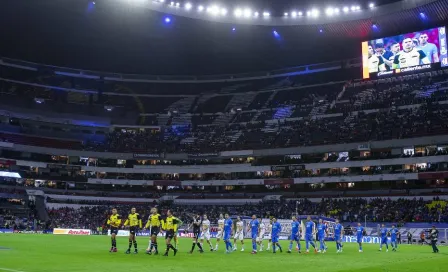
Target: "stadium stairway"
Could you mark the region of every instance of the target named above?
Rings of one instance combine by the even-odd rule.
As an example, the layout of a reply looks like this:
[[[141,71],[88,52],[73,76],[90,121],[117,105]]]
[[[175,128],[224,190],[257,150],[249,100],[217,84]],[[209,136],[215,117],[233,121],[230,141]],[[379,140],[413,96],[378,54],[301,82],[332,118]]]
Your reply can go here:
[[[37,211],[37,214],[39,218],[39,220],[46,222],[48,222],[50,219],[47,211],[46,208],[44,197],[45,196],[35,196],[35,207]]]

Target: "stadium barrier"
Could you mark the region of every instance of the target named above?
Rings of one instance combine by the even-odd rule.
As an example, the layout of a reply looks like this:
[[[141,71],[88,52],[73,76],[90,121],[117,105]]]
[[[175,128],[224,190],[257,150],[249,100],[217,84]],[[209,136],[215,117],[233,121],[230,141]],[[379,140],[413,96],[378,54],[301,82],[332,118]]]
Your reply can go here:
[[[364,236],[362,242],[365,243],[380,244],[381,240],[381,238],[376,236]],[[357,238],[356,236],[352,236],[348,235],[343,237],[343,242],[348,243],[357,243]],[[388,237],[388,243],[390,243],[390,237]]]
[[[5,233],[13,233],[13,229],[0,228],[0,234]]]
[[[87,229],[68,229],[57,228],[53,229],[53,234],[58,235],[91,235],[91,230]]]

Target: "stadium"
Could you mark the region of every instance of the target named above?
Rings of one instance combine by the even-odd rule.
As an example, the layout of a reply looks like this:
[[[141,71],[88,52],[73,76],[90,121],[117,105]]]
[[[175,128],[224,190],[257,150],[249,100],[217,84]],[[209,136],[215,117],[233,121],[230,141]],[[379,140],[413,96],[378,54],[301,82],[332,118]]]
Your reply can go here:
[[[448,264],[444,247],[448,241],[448,62],[446,31],[448,16],[448,0],[337,0],[217,1],[122,0],[4,1],[0,10],[0,234],[0,271],[18,272],[133,271],[156,270],[181,271],[445,271]]]

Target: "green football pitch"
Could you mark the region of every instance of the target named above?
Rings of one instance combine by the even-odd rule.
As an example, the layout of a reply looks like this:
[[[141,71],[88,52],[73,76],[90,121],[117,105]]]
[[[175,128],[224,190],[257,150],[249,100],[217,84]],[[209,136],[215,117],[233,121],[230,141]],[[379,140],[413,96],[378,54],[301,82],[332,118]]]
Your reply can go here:
[[[328,252],[324,254],[299,254],[295,251],[291,254],[284,253],[289,242],[282,242],[284,252],[275,254],[271,252],[260,252],[256,255],[250,255],[250,240],[246,241],[245,252],[236,251],[230,254],[224,254],[225,245],[221,242],[218,252],[208,252],[208,245],[204,246],[207,251],[202,254],[196,251],[192,255],[188,254],[191,247],[191,239],[179,239],[179,253],[174,257],[171,251],[169,257],[157,256],[149,256],[144,253],[148,243],[147,237],[138,237],[139,254],[123,254],[127,247],[127,240],[124,236],[118,238],[118,253],[109,253],[110,238],[106,236],[70,236],[19,234],[0,234],[0,271],[17,272],[64,272],[87,271],[116,272],[141,271],[173,271],[177,272],[194,271],[213,272],[217,271],[236,272],[252,272],[277,271],[281,272],[298,271],[361,271],[365,272],[376,271],[422,271],[426,272],[443,271],[448,271],[448,250],[441,246],[439,254],[433,254],[430,246],[410,245],[400,245],[398,252],[378,252],[378,245],[364,244],[364,253],[359,253],[356,244],[344,244],[344,253],[336,254],[334,242],[328,242]],[[163,239],[159,238],[159,248],[162,253],[165,248]]]

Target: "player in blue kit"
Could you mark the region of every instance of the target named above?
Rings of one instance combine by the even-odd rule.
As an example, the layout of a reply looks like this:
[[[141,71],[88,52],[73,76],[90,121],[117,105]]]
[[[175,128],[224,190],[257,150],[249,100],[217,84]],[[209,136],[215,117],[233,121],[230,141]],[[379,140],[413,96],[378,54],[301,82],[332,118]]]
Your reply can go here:
[[[395,225],[392,225],[392,228],[390,229],[391,241],[392,251],[396,251],[397,249],[397,235],[399,231],[399,230],[395,228]]]
[[[381,240],[380,247],[379,251],[382,251],[382,247],[384,243],[386,246],[386,252],[388,252],[388,240],[387,236],[388,234],[388,230],[383,223],[380,230],[381,236]]]
[[[231,218],[230,218],[228,214],[225,214],[224,231],[224,235],[223,239],[225,243],[226,247],[226,253],[229,253],[233,251],[233,247],[230,240],[232,236],[233,228],[233,222]]]
[[[291,228],[290,244],[289,246],[288,253],[291,253],[293,244],[294,244],[294,240],[297,244],[297,245],[299,253],[301,253],[300,236],[300,224],[295,216],[292,217]]]
[[[282,229],[281,224],[276,220],[278,219],[274,218],[271,220],[273,221],[272,228],[272,232],[271,236],[273,249],[273,253],[276,253],[276,245],[279,249],[281,253],[282,251],[282,249],[279,243],[279,235]]]
[[[342,252],[342,247],[343,249],[342,242],[342,237],[344,233],[344,230],[342,224],[341,225],[338,219],[336,219],[335,223],[336,223],[334,227],[334,239],[336,243],[337,250],[337,254],[338,253]]]
[[[325,242],[324,242],[327,231],[327,227],[326,224],[324,224],[322,219],[319,219],[319,223],[317,228],[318,232],[318,236],[320,247],[318,252],[321,253],[325,253],[326,251],[326,249]]]
[[[253,215],[250,224],[250,228],[252,241],[252,245],[253,249],[251,253],[252,254],[256,254],[257,252],[257,238],[259,230],[259,222],[257,219],[256,215]]]
[[[362,246],[362,242],[364,234],[364,227],[362,227],[361,223],[358,223],[358,225],[356,229],[357,237],[357,242],[359,245],[359,252],[363,252]]]
[[[309,245],[310,243],[313,247],[316,254],[317,252],[317,250],[315,245],[313,236],[315,235],[316,231],[315,227],[315,223],[312,221],[310,216],[307,217],[307,221],[305,224],[305,235],[306,249],[306,253],[309,253]]]

